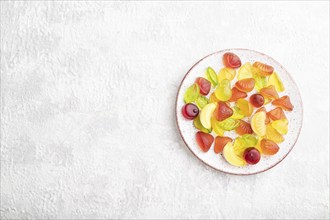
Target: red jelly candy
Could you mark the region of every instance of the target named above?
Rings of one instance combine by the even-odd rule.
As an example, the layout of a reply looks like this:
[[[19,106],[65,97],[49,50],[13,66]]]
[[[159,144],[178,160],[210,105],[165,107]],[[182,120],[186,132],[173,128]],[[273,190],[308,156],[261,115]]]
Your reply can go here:
[[[202,151],[207,152],[210,148],[214,140],[214,137],[210,134],[199,131],[199,132],[196,133],[196,139],[197,143],[201,149]]]

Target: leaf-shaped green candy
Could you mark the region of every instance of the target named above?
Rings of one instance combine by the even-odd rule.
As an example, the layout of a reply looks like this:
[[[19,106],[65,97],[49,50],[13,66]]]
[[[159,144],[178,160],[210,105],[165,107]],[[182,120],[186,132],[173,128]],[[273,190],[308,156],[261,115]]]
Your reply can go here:
[[[259,91],[263,88],[267,86],[268,80],[269,79],[265,76],[262,76],[256,73],[254,73],[255,84],[255,88]]]
[[[191,103],[195,101],[199,96],[200,94],[200,90],[199,86],[195,83],[194,84],[187,88],[187,89],[184,95],[184,99],[185,103]]]
[[[199,96],[196,100],[196,102],[195,100],[197,106],[201,109],[206,105],[209,103],[209,99],[204,96]]]
[[[258,141],[256,137],[250,134],[246,134],[244,135],[236,138],[233,147],[234,145],[234,150],[237,155],[242,156],[243,156],[245,150],[250,147],[255,147],[257,145]]]
[[[252,147],[256,146],[256,145],[258,141],[256,137],[250,134],[244,134],[241,138],[242,141],[244,145],[248,147]]]
[[[216,73],[213,68],[209,67],[208,67],[206,71],[206,77],[211,83],[213,87],[217,86],[218,84],[218,78]]]
[[[224,130],[229,131],[234,129],[239,126],[239,121],[232,118],[228,118],[222,121],[218,122],[219,126]]]

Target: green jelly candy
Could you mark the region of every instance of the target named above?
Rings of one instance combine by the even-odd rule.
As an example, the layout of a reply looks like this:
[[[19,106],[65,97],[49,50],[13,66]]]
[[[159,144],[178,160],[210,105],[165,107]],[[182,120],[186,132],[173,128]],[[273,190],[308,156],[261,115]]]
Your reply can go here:
[[[213,87],[217,86],[218,84],[218,78],[216,73],[213,68],[209,67],[208,67],[206,71],[206,77],[211,83]]]
[[[196,101],[197,106],[201,109],[206,105],[209,103],[209,99],[204,96],[200,96],[196,99],[195,103]]]
[[[219,126],[224,130],[229,131],[234,129],[238,127],[239,125],[239,121],[232,118],[228,118],[222,121],[218,122]]]
[[[184,99],[185,103],[191,103],[195,101],[199,96],[200,94],[200,90],[199,86],[195,83],[196,84],[191,85],[186,91],[184,95]]]

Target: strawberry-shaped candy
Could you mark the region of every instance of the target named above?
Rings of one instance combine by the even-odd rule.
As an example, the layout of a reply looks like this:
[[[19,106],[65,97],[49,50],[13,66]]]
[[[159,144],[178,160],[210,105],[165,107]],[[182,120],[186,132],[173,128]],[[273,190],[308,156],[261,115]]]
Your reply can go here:
[[[217,119],[215,120],[222,121],[230,117],[233,115],[233,111],[227,103],[219,101],[217,107],[214,112],[214,114],[213,112],[215,118]]]
[[[200,131],[196,133],[196,140],[198,144],[202,151],[207,152],[210,148],[214,140],[214,138],[212,135]]]

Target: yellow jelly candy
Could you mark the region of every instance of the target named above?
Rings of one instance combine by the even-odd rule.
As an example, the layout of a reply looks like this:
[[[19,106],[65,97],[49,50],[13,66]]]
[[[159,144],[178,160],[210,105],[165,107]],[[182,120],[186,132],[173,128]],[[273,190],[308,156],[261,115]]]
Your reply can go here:
[[[218,102],[221,100],[217,99],[217,98],[214,92],[210,95],[209,101],[210,103],[214,102]]]
[[[247,78],[252,78],[253,76],[252,70],[252,66],[250,62],[248,62],[243,65],[242,65],[238,71],[238,77],[237,75],[238,80],[244,79]]]
[[[259,152],[262,153],[261,146],[260,145],[262,138],[260,137],[258,137],[258,140],[256,145],[255,148],[258,149]]]
[[[236,119],[243,119],[245,117],[242,113],[241,115],[240,109],[236,106],[235,106],[231,109],[233,109],[233,116],[232,114],[231,118]]]
[[[280,119],[282,120],[277,120],[272,122],[271,124],[274,129],[275,127],[275,131],[276,130],[281,134],[287,134],[288,130],[288,120],[286,119]]]
[[[266,134],[266,123],[265,125],[266,117],[266,113],[262,111],[260,112],[255,113],[251,120],[251,125],[252,129],[257,135],[262,137],[263,136]]]
[[[217,121],[213,116],[211,119],[211,123],[213,131],[219,136],[224,136],[225,130],[222,129],[219,123],[219,121]]]
[[[266,127],[266,138],[276,143],[280,143],[284,141],[284,139],[282,135],[274,128],[273,128],[271,124],[268,124]]]
[[[223,79],[218,86],[215,91],[215,95],[218,100],[222,101],[226,101],[230,99],[232,95],[231,84],[230,86],[230,81],[226,79]]]
[[[196,128],[201,131],[205,133],[209,133],[213,130],[211,129],[207,129],[201,124],[200,119],[200,115],[199,115],[194,119],[193,123],[195,127]]]
[[[236,70],[234,69],[229,68],[225,67],[221,69],[218,75],[218,79],[219,83],[225,79],[229,80],[230,81],[234,79],[236,74]]]
[[[272,85],[275,86],[275,87],[278,92],[282,92],[286,89],[285,88],[281,80],[276,72],[273,72],[272,76],[271,74],[268,81],[268,85]]]
[[[246,165],[246,161],[240,156],[237,155],[233,146],[232,142],[228,142],[225,146],[223,150],[223,155],[227,162],[235,166],[242,166]]]
[[[238,100],[237,101],[237,105],[240,110],[240,113],[244,115],[245,116],[251,116],[251,115],[253,111],[253,107],[250,102],[244,99],[240,99]]]

